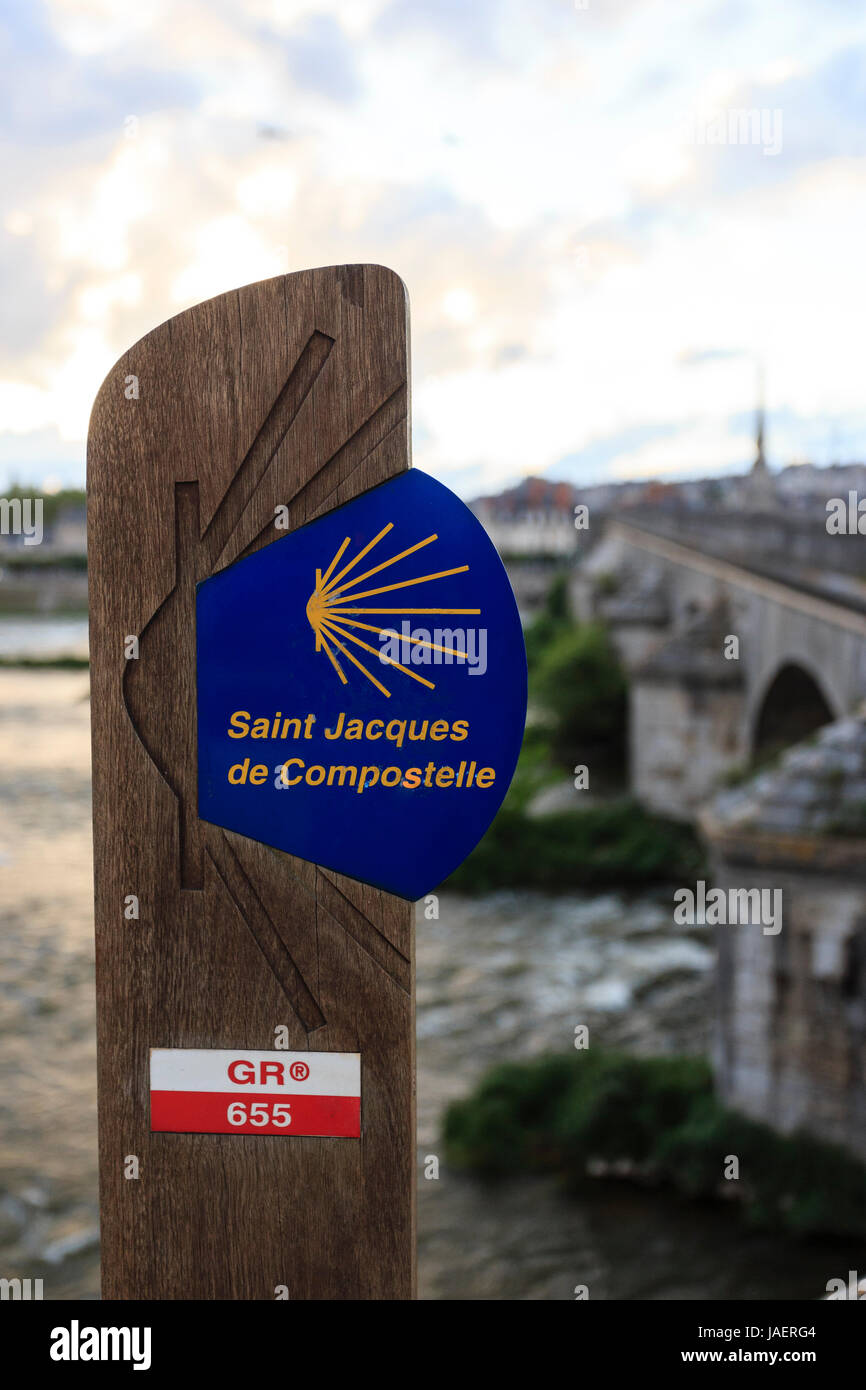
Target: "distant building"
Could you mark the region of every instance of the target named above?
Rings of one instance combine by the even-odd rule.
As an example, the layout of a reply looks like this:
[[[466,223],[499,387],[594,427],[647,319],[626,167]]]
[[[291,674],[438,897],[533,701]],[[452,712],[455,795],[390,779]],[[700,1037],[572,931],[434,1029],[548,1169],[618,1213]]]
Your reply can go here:
[[[45,542],[46,550],[56,555],[82,555],[86,553],[86,508],[84,504],[71,503],[61,507]]]
[[[35,514],[34,509],[37,503],[41,503],[42,528],[41,539],[38,544],[25,544],[25,535],[10,528],[8,534],[0,534],[0,555],[14,553],[26,559],[44,561],[51,557],[85,556],[86,552],[86,504],[74,501],[62,502],[54,513],[50,505],[51,499],[40,498],[38,489],[34,488],[32,494],[25,502],[27,516],[32,524]]]
[[[478,498],[470,506],[487,531],[498,551],[504,557],[568,557],[576,551],[579,538],[574,526],[574,507],[581,496],[571,484],[546,480],[538,477],[529,477],[515,487],[498,495]]]

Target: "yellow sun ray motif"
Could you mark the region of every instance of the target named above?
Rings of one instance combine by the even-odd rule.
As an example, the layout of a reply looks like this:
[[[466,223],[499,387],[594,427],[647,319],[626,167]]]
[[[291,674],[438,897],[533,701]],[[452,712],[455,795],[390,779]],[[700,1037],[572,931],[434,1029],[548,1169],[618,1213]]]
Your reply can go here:
[[[407,668],[393,658],[381,653],[369,644],[347,632],[341,627],[329,621],[325,626],[329,634],[338,634],[350,641],[354,642],[365,650],[385,661],[386,663],[395,667],[404,674],[418,681],[431,689],[435,689],[434,684],[423,677]]]
[[[317,587],[322,587],[326,585],[336,565],[339,561],[346,548],[350,543],[350,537],[346,537],[332,559],[331,563],[323,576],[319,579],[320,571],[317,570]]]
[[[332,588],[387,534],[393,527],[393,523],[389,523],[366,545],[330,582],[328,589]],[[329,572],[338,560],[345,549],[345,543],[338,552],[329,568]]]
[[[317,650],[319,646],[325,651],[336,671],[342,683],[347,684],[347,679],[339,663],[331,651],[325,638],[320,632],[317,636]]]
[[[333,632],[328,632],[334,644],[343,654],[350,661],[387,697],[390,698],[390,692],[364,666],[343,644]]]
[[[468,565],[464,565],[452,569],[433,574],[426,575],[354,594],[349,596],[351,601],[401,589],[459,573],[468,571]]]
[[[340,585],[339,589],[334,589],[333,585],[328,585],[326,591],[335,597],[341,593],[402,559],[434,541],[438,539],[438,535],[434,534],[421,541],[374,567]]]
[[[403,639],[411,644],[436,650],[463,660],[468,660],[468,652],[445,647],[440,644],[413,636]],[[375,633],[381,632],[381,628],[344,617],[340,617],[340,623],[342,627],[351,627]]]
[[[325,571],[316,568],[314,589],[307,603],[306,614],[315,638],[315,649],[325,653],[343,684],[347,684],[347,677],[332,647],[350,662],[386,697],[390,699],[390,692],[344,643],[349,642],[370,653],[397,671],[431,689],[435,689],[434,683],[382,652],[347,629],[352,628],[380,635],[390,630],[388,622],[378,620],[404,615],[480,615],[480,608],[418,607],[355,607],[359,600],[393,592],[467,572],[470,566],[464,565],[357,592],[355,587],[438,540],[438,534],[434,533],[350,579],[346,578],[356,567],[393,528],[393,523],[389,523],[335,574],[335,570],[350,544],[349,536],[342,543]],[[408,636],[405,640],[413,646],[440,652],[460,660],[468,660],[468,653],[414,636]],[[359,615],[375,617],[374,624],[352,620]]]
[[[481,610],[477,608],[453,608],[397,607],[393,608],[375,607],[369,608],[341,607],[334,607],[328,611],[338,614],[378,614],[446,614],[479,615]]]

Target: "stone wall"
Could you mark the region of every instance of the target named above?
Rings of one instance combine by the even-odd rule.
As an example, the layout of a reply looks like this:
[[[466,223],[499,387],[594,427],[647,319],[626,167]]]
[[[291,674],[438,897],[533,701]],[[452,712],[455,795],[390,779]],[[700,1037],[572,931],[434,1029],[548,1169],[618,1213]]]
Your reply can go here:
[[[716,927],[718,952],[716,1025],[713,1057],[720,1096],[732,1107],[787,1132],[802,1128],[823,1139],[841,1143],[866,1158],[866,1010],[862,993],[862,965],[866,943],[866,885],[860,882],[765,868],[757,873],[719,857],[714,864],[713,886],[781,888],[783,896],[783,927],[777,936],[765,935],[760,924]]]
[[[738,689],[698,686],[691,688],[676,682],[664,683],[637,680],[630,686],[629,757],[631,788],[640,801],[651,810],[678,818],[691,818],[709,793],[730,770],[740,767],[748,757],[748,745],[744,729],[742,692]]]
[[[782,929],[776,934],[767,934],[760,923],[717,927],[718,961],[716,992],[714,1060],[720,1095],[733,1107],[788,1132],[801,1128],[820,1138],[843,1144],[866,1160],[866,756],[866,721],[857,717],[825,727],[814,742],[788,751],[778,768],[717,799],[700,818],[712,854],[714,887],[782,890]]]

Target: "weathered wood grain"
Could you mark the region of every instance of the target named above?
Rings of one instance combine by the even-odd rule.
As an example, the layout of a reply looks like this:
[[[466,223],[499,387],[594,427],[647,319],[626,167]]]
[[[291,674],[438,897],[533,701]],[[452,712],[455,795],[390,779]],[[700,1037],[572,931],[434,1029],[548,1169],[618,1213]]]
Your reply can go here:
[[[403,283],[382,266],[349,266],[302,272],[230,292],[178,316],[141,339],[111,370],[95,402],[87,444],[103,1291],[107,1298],[273,1299],[277,1285],[287,1285],[291,1299],[403,1299],[414,1294],[414,1037],[412,908],[402,900],[197,820],[194,597],[196,582],[282,534],[273,528],[274,507],[285,504],[294,528],[409,467],[407,309]],[[293,1049],[362,1053],[362,1138],[347,1139],[150,1133],[148,1056],[150,1047],[271,1048],[283,1023]],[[126,921],[122,907],[128,893],[140,898],[140,919]],[[124,637],[140,637],[140,659],[124,659]],[[139,1159],[139,1179],[123,1177],[128,1154]],[[128,398],[128,378],[137,377],[138,398]]]

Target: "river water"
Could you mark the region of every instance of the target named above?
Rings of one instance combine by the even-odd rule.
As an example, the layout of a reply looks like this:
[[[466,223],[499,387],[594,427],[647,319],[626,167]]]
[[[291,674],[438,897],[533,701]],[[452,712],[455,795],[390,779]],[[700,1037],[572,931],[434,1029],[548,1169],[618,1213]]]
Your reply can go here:
[[[0,617],[0,657],[30,660],[54,660],[67,657],[86,658],[88,650],[88,623],[86,617],[51,614],[29,614],[17,618],[3,613]]]
[[[440,1117],[448,1100],[462,1096],[491,1062],[571,1049],[576,1024],[589,1024],[591,1039],[643,1053],[698,1051],[706,1049],[711,949],[701,930],[672,932],[670,895],[577,894],[558,897],[509,893],[471,899],[442,894],[434,921],[418,913],[419,1268],[421,1297],[431,1299],[572,1299],[576,1285],[589,1285],[590,1298],[820,1298],[827,1280],[856,1267],[857,1252],[837,1241],[801,1245],[744,1232],[724,1209],[692,1205],[615,1182],[596,1183],[589,1198],[567,1199],[549,1179],[521,1179],[489,1188],[441,1163],[438,1181],[423,1178],[425,1155],[440,1156]],[[0,669],[0,1276],[43,1278],[48,1298],[98,1297],[98,1254],[94,1010],[89,805],[89,717],[87,673]]]

